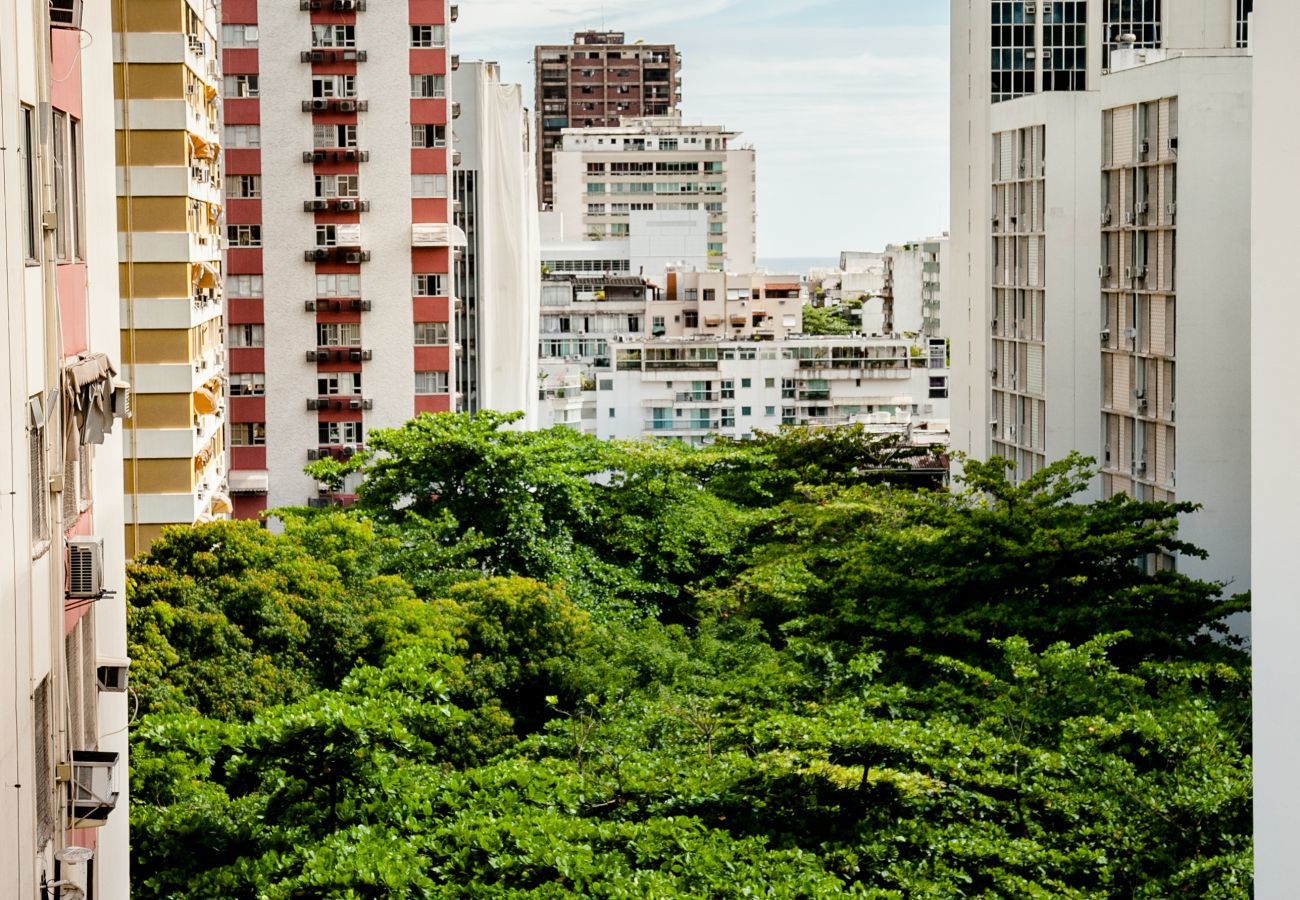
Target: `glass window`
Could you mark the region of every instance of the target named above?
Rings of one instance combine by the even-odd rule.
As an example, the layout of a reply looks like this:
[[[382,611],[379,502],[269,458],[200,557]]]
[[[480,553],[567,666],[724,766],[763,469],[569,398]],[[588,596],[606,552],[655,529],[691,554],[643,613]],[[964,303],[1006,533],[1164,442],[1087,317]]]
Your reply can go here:
[[[266,428],[265,423],[231,423],[231,445],[235,447],[254,446],[266,446]]]
[[[228,334],[228,345],[232,348],[261,348],[265,346],[265,335],[264,324],[243,324],[230,326]]]
[[[67,261],[70,253],[68,195],[67,185],[68,171],[67,142],[67,114],[56,109],[53,113],[53,187],[56,222],[55,234],[56,258],[60,261]]]
[[[265,394],[265,373],[233,373],[229,375],[230,392],[232,396],[261,396]]]
[[[446,96],[445,81],[445,75],[418,74],[410,76],[411,84],[411,98],[442,98]]]
[[[420,395],[448,394],[448,373],[439,371],[415,372],[415,394]]]
[[[415,274],[413,278],[413,296],[445,296],[444,281],[445,276],[441,274]]]
[[[414,342],[416,346],[445,346],[449,341],[448,323],[423,322],[414,324]]]
[[[411,48],[425,48],[444,47],[446,43],[445,25],[411,25]]]
[[[34,110],[24,105],[21,109],[22,144],[20,150],[20,165],[22,173],[21,204],[23,223],[24,255],[28,261],[38,261],[40,257],[40,246],[38,238],[36,173],[34,150]]]

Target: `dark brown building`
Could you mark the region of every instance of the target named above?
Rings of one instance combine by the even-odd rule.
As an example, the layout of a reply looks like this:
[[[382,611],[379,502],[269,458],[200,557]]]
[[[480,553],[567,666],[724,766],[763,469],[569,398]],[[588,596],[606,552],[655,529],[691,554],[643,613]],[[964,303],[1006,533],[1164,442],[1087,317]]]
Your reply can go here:
[[[537,143],[539,195],[543,208],[549,208],[553,199],[552,156],[561,139],[562,129],[619,125],[621,118],[666,115],[680,107],[680,56],[673,45],[627,44],[624,33],[588,31],[575,34],[572,45],[542,45],[535,49],[536,103],[539,139]]]

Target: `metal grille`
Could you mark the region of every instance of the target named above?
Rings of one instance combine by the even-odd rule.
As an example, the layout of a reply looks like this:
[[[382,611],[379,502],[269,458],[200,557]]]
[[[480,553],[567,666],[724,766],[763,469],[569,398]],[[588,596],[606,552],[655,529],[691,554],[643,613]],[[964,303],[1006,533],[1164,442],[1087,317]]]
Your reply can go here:
[[[65,528],[70,528],[79,516],[79,456],[70,453],[65,456],[63,490],[61,495],[62,515]]]
[[[36,810],[36,842],[39,850],[50,840],[55,828],[55,814],[52,791],[48,683],[47,678],[41,680],[35,691],[34,742],[35,792]]]
[[[68,732],[69,750],[82,749],[81,742],[83,731],[82,718],[80,666],[81,662],[80,628],[78,624],[65,639],[65,654],[68,722],[69,728]]]

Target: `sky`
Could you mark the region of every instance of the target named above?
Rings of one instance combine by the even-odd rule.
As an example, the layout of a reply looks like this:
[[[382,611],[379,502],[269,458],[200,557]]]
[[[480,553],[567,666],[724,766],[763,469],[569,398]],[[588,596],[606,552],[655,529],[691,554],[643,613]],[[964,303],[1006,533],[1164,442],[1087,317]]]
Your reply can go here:
[[[836,257],[843,249],[878,250],[888,244],[939,234],[948,229],[948,0],[466,0],[452,34],[453,49],[464,58],[500,61],[505,81],[522,83],[530,106],[534,87],[532,49],[538,43],[568,43],[574,30],[603,26],[652,43],[676,43],[683,56],[683,118],[688,122],[725,125],[757,148],[759,257]]]

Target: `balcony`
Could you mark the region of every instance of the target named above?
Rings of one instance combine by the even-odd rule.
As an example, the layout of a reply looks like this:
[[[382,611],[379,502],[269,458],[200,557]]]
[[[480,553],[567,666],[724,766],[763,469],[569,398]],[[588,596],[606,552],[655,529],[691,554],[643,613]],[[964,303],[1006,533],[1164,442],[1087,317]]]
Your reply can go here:
[[[365,11],[367,7],[367,0],[300,0],[300,11],[314,11],[329,10],[339,12],[356,12]]]
[[[691,391],[689,392],[678,392],[675,396],[675,402],[680,403],[709,402],[718,402],[721,398],[720,391]]]
[[[369,158],[369,151],[354,148],[316,148],[312,150],[303,152],[303,163],[342,162],[367,162]]]
[[[323,112],[334,111],[342,113],[351,113],[368,111],[368,101],[351,98],[315,98],[310,100],[303,100],[301,106],[303,112]]]
[[[343,198],[336,197],[316,199],[304,201],[303,206],[305,212],[324,212],[328,211],[345,212],[368,212],[370,208],[370,201],[356,198]]]
[[[367,58],[367,51],[350,48],[341,48],[339,49],[316,49],[300,52],[300,61],[306,63],[366,62]]]
[[[364,445],[350,445],[341,445],[321,446],[317,449],[308,449],[307,454],[308,461],[314,461],[324,459],[332,459],[343,460],[348,459],[365,449]]]
[[[680,432],[711,432],[719,430],[721,426],[720,420],[715,419],[657,420],[651,419],[643,422],[645,432],[653,434]]]
[[[304,261],[317,263],[330,262],[348,264],[358,264],[369,262],[371,258],[371,251],[350,249],[346,247],[333,246],[331,247],[319,247],[304,251]]]
[[[371,350],[352,347],[320,347],[315,350],[306,350],[306,361],[310,363],[341,362],[359,362],[372,360],[373,354]]]
[[[372,307],[372,301],[355,298],[326,298],[315,300],[308,300],[304,302],[305,311],[313,312],[371,311]]]
[[[340,396],[322,396],[314,398],[306,398],[306,410],[311,411],[371,410],[373,406],[373,400],[360,397]]]

